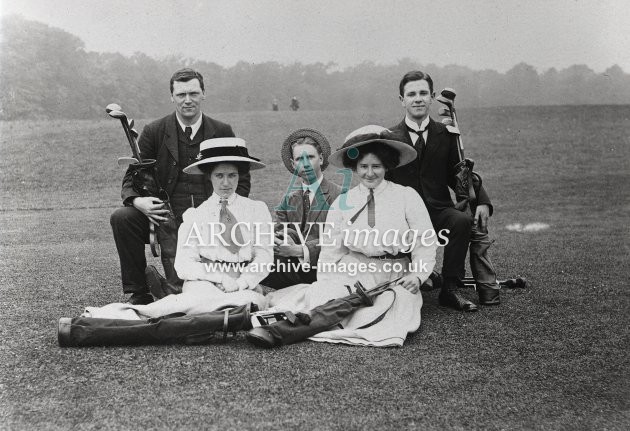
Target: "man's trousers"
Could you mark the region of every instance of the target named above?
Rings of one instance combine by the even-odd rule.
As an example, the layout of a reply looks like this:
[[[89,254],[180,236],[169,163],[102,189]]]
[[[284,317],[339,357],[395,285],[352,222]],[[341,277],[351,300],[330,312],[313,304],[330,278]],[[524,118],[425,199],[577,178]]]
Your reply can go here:
[[[134,207],[122,207],[115,210],[110,218],[113,234],[120,261],[123,292],[128,294],[139,293],[148,293],[145,276],[145,270],[147,265],[145,253],[145,245],[149,243],[149,220],[144,214]],[[160,256],[164,269],[166,281],[173,287],[174,292],[181,291],[182,280],[178,278],[174,268],[174,263],[177,245],[177,230],[181,221],[171,220],[161,223],[159,228],[156,228],[161,251]]]
[[[467,212],[463,212],[451,207],[439,210],[429,209],[429,214],[435,231],[438,232],[443,229],[449,229],[448,242],[444,248],[444,254],[442,268],[442,275],[444,279],[451,278],[463,279],[465,275],[465,262],[471,236],[471,232],[473,225],[473,217]]]

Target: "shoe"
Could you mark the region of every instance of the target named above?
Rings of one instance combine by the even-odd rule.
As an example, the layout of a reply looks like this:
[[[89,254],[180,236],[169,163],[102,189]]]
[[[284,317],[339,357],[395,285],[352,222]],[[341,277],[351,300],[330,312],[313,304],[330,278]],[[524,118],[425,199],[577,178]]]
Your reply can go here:
[[[252,329],[246,333],[246,337],[247,341],[256,346],[264,348],[272,348],[278,345],[273,337],[269,331],[261,327],[257,327]]]
[[[133,293],[126,302],[133,305],[146,305],[151,303],[155,301],[154,300],[152,296],[148,293]]]
[[[471,312],[479,311],[477,305],[459,295],[457,292],[459,286],[463,285],[462,281],[453,277],[449,277],[444,280],[443,286],[439,295],[439,305],[446,306],[460,311]]]
[[[72,346],[70,334],[71,323],[72,319],[70,318],[64,317],[59,319],[58,328],[58,343],[60,347],[68,347]]]
[[[149,291],[153,297],[157,300],[161,299],[169,294],[164,291],[163,285],[166,280],[158,271],[153,265],[148,265],[145,270],[145,274],[146,284]]]
[[[445,306],[453,308],[457,310],[468,312],[474,312],[478,311],[478,307],[475,304],[459,295],[457,292],[452,291],[448,291],[443,289],[440,293],[439,298],[439,305]]]

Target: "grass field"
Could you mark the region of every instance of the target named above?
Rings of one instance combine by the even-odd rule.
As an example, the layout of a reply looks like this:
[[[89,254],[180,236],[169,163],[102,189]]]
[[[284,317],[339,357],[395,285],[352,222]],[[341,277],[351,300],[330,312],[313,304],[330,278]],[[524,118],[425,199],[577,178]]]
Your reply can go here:
[[[502,290],[502,305],[467,315],[437,306],[437,292],[424,292],[423,324],[400,349],[382,349],[339,346],[306,342],[270,351],[252,348],[241,335],[227,345],[62,349],[56,345],[57,318],[78,315],[84,306],[123,300],[117,257],[109,225],[109,215],[120,203],[119,192],[122,173],[115,158],[129,153],[118,123],[112,120],[0,123],[0,199],[0,311],[4,319],[0,328],[0,429],[333,429],[628,429],[630,425],[629,326],[630,228],[630,106],[483,108],[461,112],[467,154],[475,160],[496,208],[491,220],[492,256],[501,276],[525,275],[531,283],[528,290]],[[300,126],[320,129],[337,148],[347,133],[365,124],[393,125],[397,116],[365,112],[305,112],[261,112],[216,115],[248,141],[251,153],[269,164],[267,169],[253,173],[252,196],[275,206],[289,180],[278,156],[283,137]],[[550,228],[536,232],[518,232],[505,229],[509,224],[546,223]]]

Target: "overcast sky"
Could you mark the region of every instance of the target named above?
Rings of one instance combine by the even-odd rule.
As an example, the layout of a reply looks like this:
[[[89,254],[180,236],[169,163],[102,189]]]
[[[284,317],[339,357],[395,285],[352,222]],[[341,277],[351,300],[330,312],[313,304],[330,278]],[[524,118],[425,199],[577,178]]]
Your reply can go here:
[[[477,69],[493,69],[502,72],[523,61],[534,66],[541,72],[551,67],[561,69],[574,64],[586,64],[598,73],[617,63],[630,74],[630,2],[626,0],[480,0],[431,0],[227,0],[221,1],[175,0],[0,0],[2,15],[15,14],[66,30],[83,40],[87,51],[132,53],[139,51],[154,57],[176,54],[230,66],[241,60],[255,63],[268,61],[314,63],[332,61],[343,67],[369,60],[377,63],[390,64],[406,57],[424,64],[457,64]]]

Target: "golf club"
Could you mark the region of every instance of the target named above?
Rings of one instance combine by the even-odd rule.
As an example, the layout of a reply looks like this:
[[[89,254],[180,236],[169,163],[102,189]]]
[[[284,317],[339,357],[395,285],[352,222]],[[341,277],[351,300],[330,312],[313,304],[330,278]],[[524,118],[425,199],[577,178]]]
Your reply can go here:
[[[110,117],[120,120],[124,131],[131,148],[134,158],[140,163],[142,163],[142,160],[136,138],[137,136],[137,131],[135,135],[131,132],[132,128],[129,124],[133,125],[133,120],[128,120],[126,115],[118,104],[113,103],[106,106],[106,111]]]

